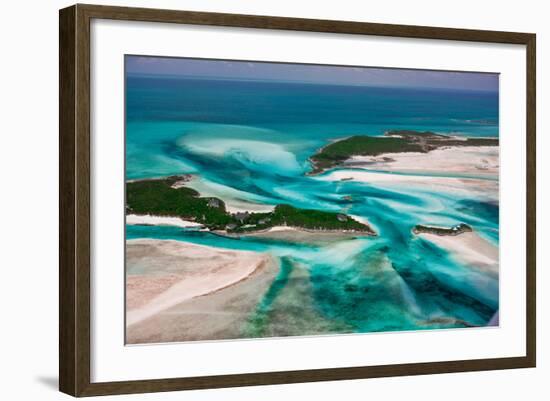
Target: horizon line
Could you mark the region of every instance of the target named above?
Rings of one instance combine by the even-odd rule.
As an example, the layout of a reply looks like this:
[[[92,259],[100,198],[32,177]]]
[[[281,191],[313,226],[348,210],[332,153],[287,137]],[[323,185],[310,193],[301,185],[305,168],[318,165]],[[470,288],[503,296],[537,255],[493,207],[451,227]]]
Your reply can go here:
[[[470,92],[499,93],[499,89],[497,86],[496,90],[485,89],[463,88],[440,86],[425,86],[403,85],[394,85],[382,84],[378,85],[370,83],[361,84],[321,81],[309,81],[262,78],[248,78],[242,77],[220,76],[198,75],[174,74],[143,72],[137,72],[125,71],[126,77],[140,77],[163,78],[174,78],[204,80],[235,81],[253,82],[276,83],[301,84],[310,85],[320,85],[335,86],[375,88],[402,89],[439,90],[444,90]]]

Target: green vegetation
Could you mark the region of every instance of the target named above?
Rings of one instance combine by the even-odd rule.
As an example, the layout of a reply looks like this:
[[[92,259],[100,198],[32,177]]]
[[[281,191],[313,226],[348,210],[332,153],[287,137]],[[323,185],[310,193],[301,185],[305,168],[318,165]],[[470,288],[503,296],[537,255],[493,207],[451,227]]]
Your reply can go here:
[[[220,229],[233,222],[232,218],[225,210],[225,204],[220,200],[216,198],[206,198],[200,197],[198,192],[190,188],[185,187],[171,188],[175,180],[171,177],[167,179],[148,180],[129,182],[126,185],[126,199],[128,212],[138,214],[147,214],[159,216],[176,216],[188,220],[195,221],[209,227]],[[216,200],[213,205],[212,199]]]
[[[220,199],[203,197],[196,191],[184,186],[173,187],[174,183],[178,182],[177,177],[170,177],[163,179],[148,180],[128,182],[126,186],[127,213],[146,214],[160,216],[174,216],[199,223],[212,230],[225,230],[229,232],[242,233],[257,231],[280,225],[284,225],[314,230],[335,230],[363,232],[374,236],[374,231],[367,225],[360,223],[344,214],[296,208],[289,205],[277,205],[272,213],[237,213],[231,214],[226,211],[224,202]]]
[[[317,210],[301,209],[285,204],[281,204],[276,206],[273,212],[269,213],[250,213],[243,226],[237,227],[234,231],[240,232],[255,231],[275,226],[283,226],[298,227],[313,230],[355,231],[368,233],[373,235],[376,233],[367,225],[363,224],[344,214],[321,211]]]
[[[425,132],[420,132],[408,130],[399,130],[397,131],[389,131],[383,136],[369,136],[361,135],[349,137],[332,143],[324,147],[316,154],[310,157],[310,161],[313,167],[312,171],[308,174],[317,174],[336,166],[354,155],[367,156],[376,156],[388,153],[421,152],[425,153],[440,147],[457,146],[498,146],[498,138],[471,138],[459,139],[427,131]]]
[[[300,209],[287,205],[278,205],[274,210],[272,218],[274,225],[283,225],[308,228],[309,229],[349,230],[364,231],[370,231],[374,233],[369,227],[359,222],[344,214],[340,214],[315,210]]]
[[[314,167],[312,173],[317,173],[337,165],[354,155],[375,156],[386,153],[407,152],[422,152],[421,146],[415,143],[410,143],[407,139],[401,138],[387,137],[353,136],[330,144],[321,149],[317,154],[313,155],[310,159]]]
[[[421,225],[416,225],[412,230],[414,234],[428,233],[443,236],[453,236],[461,234],[467,232],[471,232],[474,230],[470,226],[464,223],[462,223],[457,225],[450,228],[437,227]]]

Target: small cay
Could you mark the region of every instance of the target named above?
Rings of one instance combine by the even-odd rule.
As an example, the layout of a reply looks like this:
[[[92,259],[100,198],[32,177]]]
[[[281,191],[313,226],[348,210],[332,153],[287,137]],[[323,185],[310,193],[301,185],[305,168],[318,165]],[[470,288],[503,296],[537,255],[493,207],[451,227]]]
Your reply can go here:
[[[417,225],[411,230],[416,235],[424,233],[433,234],[441,236],[455,236],[464,233],[473,231],[472,227],[464,223],[462,223],[449,228],[431,226],[421,225]]]

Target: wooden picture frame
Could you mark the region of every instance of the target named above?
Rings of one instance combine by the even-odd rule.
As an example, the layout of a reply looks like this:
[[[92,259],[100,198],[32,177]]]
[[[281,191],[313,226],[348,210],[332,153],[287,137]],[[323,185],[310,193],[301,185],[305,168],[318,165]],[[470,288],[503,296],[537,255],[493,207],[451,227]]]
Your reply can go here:
[[[536,233],[535,124],[536,119],[535,100],[536,34],[353,22],[243,15],[86,5],[79,4],[60,10],[59,23],[60,32],[59,109],[60,137],[60,197],[59,336],[59,391],[75,396],[87,396],[243,386],[353,379],[533,367],[536,362],[536,293],[535,260]],[[90,23],[92,19],[103,19],[217,26],[334,33],[513,44],[526,45],[527,99],[526,139],[527,143],[527,192],[526,295],[526,356],[515,357],[356,367],[176,378],[92,383],[90,379],[91,346],[90,323],[90,210]]]

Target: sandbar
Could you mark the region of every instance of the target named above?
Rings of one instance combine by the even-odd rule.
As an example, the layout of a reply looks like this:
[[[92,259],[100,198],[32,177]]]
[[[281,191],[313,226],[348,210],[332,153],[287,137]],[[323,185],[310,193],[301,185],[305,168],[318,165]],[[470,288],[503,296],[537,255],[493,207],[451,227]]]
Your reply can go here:
[[[474,232],[467,232],[452,236],[441,236],[436,234],[426,233],[418,234],[418,237],[428,240],[451,253],[452,257],[465,264],[479,269],[493,276],[498,277],[499,269],[499,254],[498,247],[494,245]]]
[[[409,189],[431,190],[463,196],[473,195],[488,202],[498,202],[499,184],[498,180],[490,179],[450,177],[405,174],[401,174],[389,172],[379,172],[357,169],[337,169],[320,176],[315,177],[314,179],[329,181],[342,181],[347,182],[352,181],[365,183],[380,186],[397,191],[405,191]]]
[[[150,343],[210,339],[238,338],[245,321],[273,280],[278,270],[278,265],[269,254],[222,249],[179,241],[141,239],[127,241],[126,322],[127,329],[126,340],[127,344]]]

